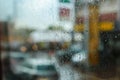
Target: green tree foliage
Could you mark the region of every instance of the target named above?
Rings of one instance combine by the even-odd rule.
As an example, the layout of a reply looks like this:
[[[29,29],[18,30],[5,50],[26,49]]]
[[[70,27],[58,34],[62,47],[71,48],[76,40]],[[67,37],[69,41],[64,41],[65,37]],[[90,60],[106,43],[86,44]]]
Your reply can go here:
[[[14,36],[18,36],[24,39],[27,39],[29,36],[31,32],[35,31],[35,29],[25,28],[22,28],[14,30],[13,34],[14,33],[13,37]]]
[[[58,26],[50,25],[48,28],[48,30],[59,30],[57,31],[61,30],[59,31],[64,31],[64,28],[62,26]]]

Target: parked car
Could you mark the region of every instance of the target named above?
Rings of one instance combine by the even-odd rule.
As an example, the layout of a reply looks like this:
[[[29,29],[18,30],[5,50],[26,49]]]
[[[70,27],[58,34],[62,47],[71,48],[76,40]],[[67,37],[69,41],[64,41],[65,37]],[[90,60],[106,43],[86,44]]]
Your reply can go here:
[[[61,50],[57,52],[56,51],[56,56],[59,62],[62,63],[71,61],[72,56],[77,53],[81,51],[82,49],[82,44],[77,44],[79,43],[75,44],[74,44],[70,46],[67,50]]]
[[[28,59],[23,63],[21,64],[23,65],[18,66],[17,69],[19,71],[20,75],[23,79],[24,80],[28,79],[31,80],[58,80],[59,78],[59,73],[58,73],[56,68],[54,64],[51,60],[47,59],[42,59],[38,58],[40,59],[36,58],[31,58],[33,59]]]
[[[17,75],[18,74],[20,73],[17,71],[17,66],[19,66],[23,61],[24,63],[25,59],[27,59],[29,56],[27,54],[18,52],[10,52],[9,55],[10,63],[10,67],[12,72]]]

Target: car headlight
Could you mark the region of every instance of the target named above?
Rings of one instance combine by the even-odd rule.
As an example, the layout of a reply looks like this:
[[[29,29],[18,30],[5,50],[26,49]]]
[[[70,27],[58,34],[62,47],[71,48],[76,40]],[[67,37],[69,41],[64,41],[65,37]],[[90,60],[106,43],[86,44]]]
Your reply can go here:
[[[85,60],[86,60],[86,55],[85,54],[81,52],[82,53],[78,53],[74,55],[73,54],[72,61],[75,62],[81,62]]]

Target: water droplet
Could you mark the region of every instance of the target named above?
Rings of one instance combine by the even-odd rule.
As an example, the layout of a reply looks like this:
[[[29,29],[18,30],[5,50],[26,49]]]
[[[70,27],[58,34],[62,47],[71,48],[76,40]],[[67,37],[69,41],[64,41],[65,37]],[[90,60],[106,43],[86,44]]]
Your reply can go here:
[[[114,37],[117,38],[117,36]]]
[[[107,41],[106,39],[105,42]]]

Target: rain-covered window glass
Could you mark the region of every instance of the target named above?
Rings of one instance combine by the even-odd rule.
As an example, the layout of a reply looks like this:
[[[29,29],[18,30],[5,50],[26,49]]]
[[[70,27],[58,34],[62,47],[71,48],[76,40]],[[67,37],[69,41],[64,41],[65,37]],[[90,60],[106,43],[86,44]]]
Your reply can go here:
[[[1,67],[2,75],[2,80],[120,80],[120,0],[0,0],[0,47],[1,59],[2,69]]]

